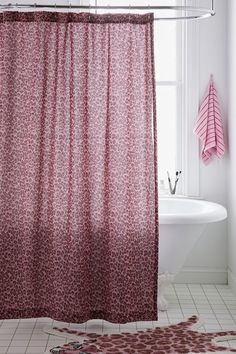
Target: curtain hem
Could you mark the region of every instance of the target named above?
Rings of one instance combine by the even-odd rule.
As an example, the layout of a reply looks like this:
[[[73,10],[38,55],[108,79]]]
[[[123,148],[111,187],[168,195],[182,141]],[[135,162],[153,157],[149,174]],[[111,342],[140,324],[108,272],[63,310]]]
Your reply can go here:
[[[31,309],[21,310],[17,309],[5,310],[2,309],[0,312],[0,319],[16,319],[33,318],[48,317],[54,320],[66,322],[77,323],[82,323],[95,319],[100,319],[108,321],[112,323],[124,323],[140,321],[157,321],[157,314],[155,310],[151,311],[139,312],[129,312],[129,314],[120,313],[116,314],[111,312],[99,311],[88,312],[84,313],[72,314],[62,312],[60,313],[52,311],[45,309]]]

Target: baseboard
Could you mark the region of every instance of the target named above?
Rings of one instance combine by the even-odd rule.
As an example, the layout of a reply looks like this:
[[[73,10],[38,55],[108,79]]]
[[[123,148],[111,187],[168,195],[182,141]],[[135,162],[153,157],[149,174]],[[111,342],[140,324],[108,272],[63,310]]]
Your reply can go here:
[[[236,276],[229,268],[228,270],[228,284],[232,291],[236,294]]]
[[[227,284],[228,282],[228,274],[227,269],[210,268],[198,267],[184,267],[180,273],[176,275],[175,280],[174,278],[174,283],[190,283],[194,284],[198,283],[205,284]],[[236,289],[236,281],[235,283],[235,291]]]

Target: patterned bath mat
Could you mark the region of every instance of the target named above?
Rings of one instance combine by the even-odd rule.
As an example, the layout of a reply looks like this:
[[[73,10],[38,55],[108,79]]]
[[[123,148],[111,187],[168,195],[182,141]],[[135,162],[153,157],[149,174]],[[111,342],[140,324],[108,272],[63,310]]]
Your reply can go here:
[[[178,324],[139,331],[134,333],[106,334],[86,333],[66,328],[58,328],[56,327],[43,329],[47,333],[73,339],[74,341],[61,347],[51,348],[50,353],[55,354],[132,354],[172,354],[215,353],[236,353],[236,349],[231,349],[220,345],[219,341],[236,340],[236,331],[214,332],[207,333],[197,331],[196,328],[199,327],[199,320],[197,316],[193,316],[187,320]]]

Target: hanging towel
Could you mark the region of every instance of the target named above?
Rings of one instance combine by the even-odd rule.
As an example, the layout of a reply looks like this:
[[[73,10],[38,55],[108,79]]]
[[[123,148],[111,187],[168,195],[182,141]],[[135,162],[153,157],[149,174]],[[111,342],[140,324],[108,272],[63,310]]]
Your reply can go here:
[[[216,90],[214,85],[213,76],[211,76],[207,91],[205,95],[202,103],[199,110],[198,118],[196,124],[194,128],[194,133],[198,136],[202,143],[201,156],[202,160],[205,165],[209,163],[213,154],[214,154],[219,158],[221,158],[225,151],[225,146],[224,141],[222,119]]]

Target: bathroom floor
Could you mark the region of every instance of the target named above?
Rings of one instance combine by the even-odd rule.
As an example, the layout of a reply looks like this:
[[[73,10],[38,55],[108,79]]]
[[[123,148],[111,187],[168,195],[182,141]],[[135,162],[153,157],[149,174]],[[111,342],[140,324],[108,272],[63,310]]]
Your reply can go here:
[[[130,323],[125,325],[113,324],[100,320],[93,320],[83,324],[71,324],[54,321],[48,318],[13,320],[6,320],[0,321],[0,353],[11,353],[20,354],[24,353],[31,354],[41,354],[55,346],[66,343],[65,339],[45,334],[42,327],[54,325],[68,326],[89,332],[106,333],[117,333],[124,330],[133,331],[140,329],[151,328],[158,325],[163,325],[180,322],[182,319],[187,318],[194,314],[198,315],[205,325],[200,329],[204,331],[236,330],[236,297],[227,285],[211,285],[189,284],[176,284],[168,289],[167,296],[169,303],[169,311],[159,313],[159,322],[140,322]],[[236,340],[223,344],[236,348]]]

